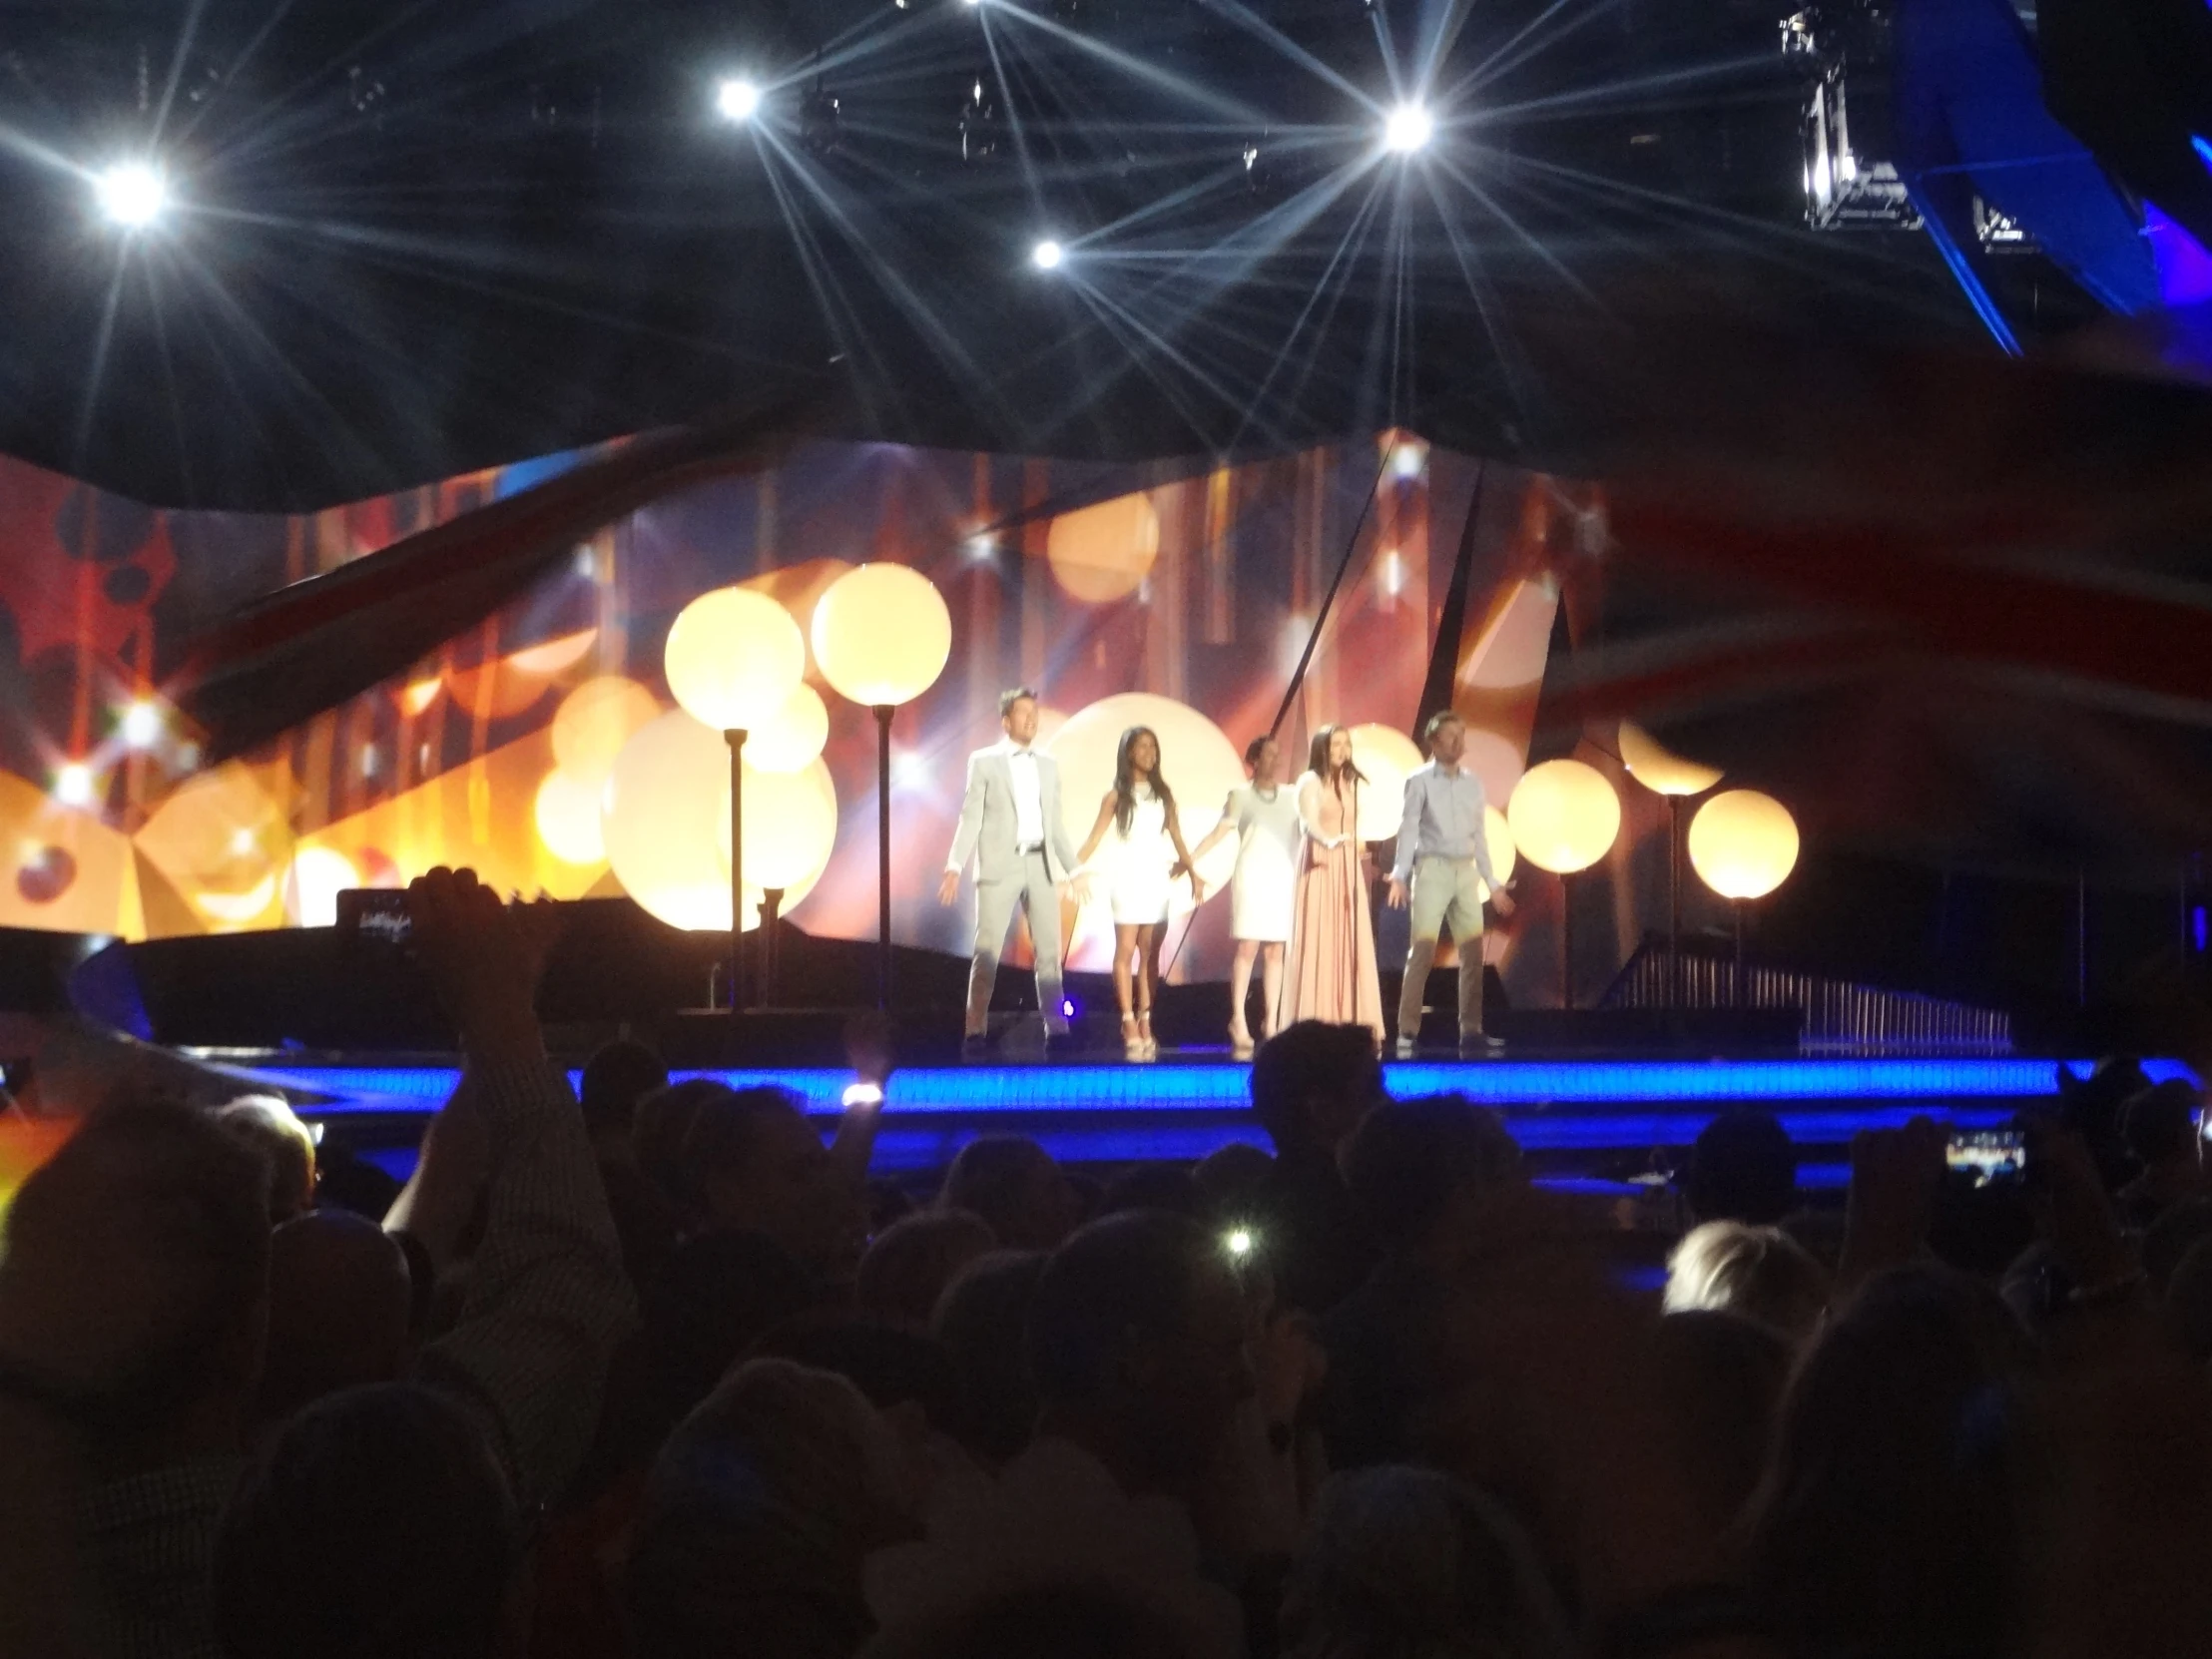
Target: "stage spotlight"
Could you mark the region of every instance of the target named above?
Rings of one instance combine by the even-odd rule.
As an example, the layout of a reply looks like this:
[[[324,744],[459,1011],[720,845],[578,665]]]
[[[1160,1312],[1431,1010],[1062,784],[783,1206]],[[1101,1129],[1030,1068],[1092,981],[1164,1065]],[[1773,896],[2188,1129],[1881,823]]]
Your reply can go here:
[[[1037,242],[1031,253],[1032,264],[1039,270],[1049,272],[1061,268],[1065,258],[1065,249],[1056,241],[1048,239]]]
[[[894,752],[891,774],[893,792],[926,790],[932,786],[933,776],[929,761],[924,755],[911,751]]]
[[[129,748],[142,750],[150,748],[158,741],[162,733],[162,721],[159,709],[149,702],[138,701],[126,706],[119,723],[121,735]]]
[[[1417,103],[1402,103],[1391,110],[1385,120],[1383,131],[1383,147],[1392,153],[1410,155],[1424,148],[1433,136],[1434,126],[1433,118],[1424,106]]]
[[[758,113],[762,103],[762,91],[753,81],[743,78],[730,78],[719,82],[716,98],[717,111],[725,120],[741,125]]]
[[[168,183],[156,169],[141,162],[115,165],[97,177],[94,183],[96,201],[104,217],[119,227],[132,230],[150,228],[162,215],[170,202]]]
[[[52,793],[53,799],[60,805],[79,809],[91,806],[95,798],[94,776],[90,768],[79,761],[63,765],[56,773]]]

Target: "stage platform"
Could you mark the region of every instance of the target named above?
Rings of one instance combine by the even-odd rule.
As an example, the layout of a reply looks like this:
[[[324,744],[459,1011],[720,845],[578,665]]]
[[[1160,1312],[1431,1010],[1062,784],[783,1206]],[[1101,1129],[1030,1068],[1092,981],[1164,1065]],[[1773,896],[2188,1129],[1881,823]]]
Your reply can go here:
[[[1498,1110],[1542,1174],[1623,1183],[1661,1167],[1718,1111],[1737,1103],[1772,1108],[1805,1151],[1807,1187],[1840,1186],[1850,1139],[1861,1129],[1899,1125],[1918,1113],[1937,1115],[1964,1129],[1993,1128],[2054,1093],[2054,1060],[2018,1056],[1887,1056],[1724,1060],[1568,1058],[1422,1059],[1385,1065],[1386,1086],[1397,1098],[1454,1091]],[[1150,1159],[1194,1159],[1232,1141],[1268,1144],[1249,1112],[1249,1065],[1230,1061],[1225,1050],[1185,1050],[1149,1062],[935,1065],[899,1069],[888,1084],[875,1164],[886,1175],[940,1168],[968,1138],[991,1132],[1031,1134],[1067,1163],[1112,1165]],[[423,1121],[449,1094],[459,1075],[452,1057],[230,1052],[206,1054],[254,1082],[292,1095],[303,1117],[319,1121],[390,1168],[408,1162]],[[828,1066],[677,1070],[675,1077],[710,1077],[736,1087],[770,1085],[793,1091],[815,1115],[833,1118],[852,1072]],[[2177,1062],[2149,1062],[2152,1078],[2192,1075]]]

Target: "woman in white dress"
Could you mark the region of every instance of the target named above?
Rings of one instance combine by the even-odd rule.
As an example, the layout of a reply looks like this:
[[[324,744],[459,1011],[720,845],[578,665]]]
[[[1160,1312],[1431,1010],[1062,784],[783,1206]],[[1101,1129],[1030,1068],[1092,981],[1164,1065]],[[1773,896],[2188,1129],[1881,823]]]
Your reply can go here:
[[[1159,743],[1151,728],[1133,727],[1124,732],[1117,749],[1115,785],[1103,798],[1097,821],[1079,851],[1078,862],[1086,865],[1112,830],[1112,841],[1107,872],[1107,889],[1116,936],[1113,972],[1127,1058],[1152,1059],[1158,1054],[1150,1023],[1158,972],[1158,952],[1167,917],[1174,870],[1188,873],[1195,902],[1203,897],[1203,886],[1182,836],[1175,801],[1160,772]]]
[[[1229,1033],[1234,1058],[1250,1058],[1256,1044],[1246,1016],[1255,961],[1262,966],[1263,996],[1260,1041],[1273,1035],[1286,944],[1291,936],[1301,828],[1296,794],[1280,784],[1280,748],[1272,735],[1256,738],[1244,752],[1252,783],[1230,792],[1220,822],[1199,844],[1194,855],[1202,858],[1220,838],[1236,833],[1240,846],[1231,882],[1232,934],[1235,944],[1230,980],[1232,1003]]]

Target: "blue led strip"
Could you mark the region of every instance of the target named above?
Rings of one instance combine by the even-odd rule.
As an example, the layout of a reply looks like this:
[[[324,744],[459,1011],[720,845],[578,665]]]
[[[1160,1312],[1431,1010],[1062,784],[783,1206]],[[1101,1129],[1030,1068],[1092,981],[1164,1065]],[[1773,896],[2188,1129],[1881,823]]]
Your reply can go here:
[[[1395,1064],[1386,1068],[1389,1088],[1398,1097],[1451,1091],[1500,1107],[1615,1103],[1720,1106],[1736,1102],[1888,1101],[1927,1102],[2044,1098],[2053,1094],[2053,1062],[2010,1058],[1821,1059],[1732,1061],[1523,1061]],[[1247,1107],[1249,1070],[1230,1064],[919,1068],[896,1072],[888,1088],[888,1108],[902,1113],[1235,1111]],[[451,1092],[459,1074],[451,1068],[306,1065],[255,1073],[269,1084],[337,1096],[340,1109],[375,1109],[375,1101],[434,1105]],[[738,1087],[770,1085],[791,1090],[813,1111],[834,1111],[852,1074],[843,1070],[790,1068],[680,1072],[678,1078],[708,1077]],[[2144,1068],[2154,1080],[2194,1076],[2177,1061],[2153,1061]]]

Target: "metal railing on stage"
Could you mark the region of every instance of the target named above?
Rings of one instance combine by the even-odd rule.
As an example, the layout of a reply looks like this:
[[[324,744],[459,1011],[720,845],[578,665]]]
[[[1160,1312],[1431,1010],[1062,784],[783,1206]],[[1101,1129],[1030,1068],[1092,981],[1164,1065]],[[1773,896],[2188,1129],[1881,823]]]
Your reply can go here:
[[[1601,1007],[1661,1009],[1798,1008],[1804,1011],[1801,1053],[1869,1052],[2004,1054],[2012,1051],[2011,1019],[2005,1012],[1912,992],[1899,991],[1739,959],[1731,944],[1685,939],[1679,966],[1680,1002],[1670,997],[1670,955],[1665,938],[1654,934],[1633,954],[1600,1001]]]

